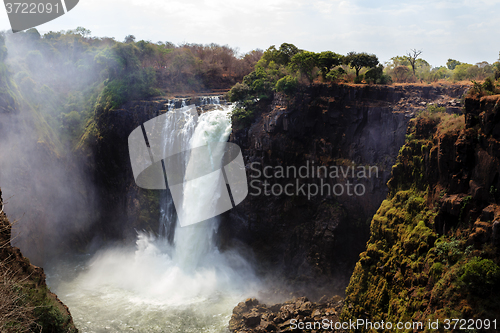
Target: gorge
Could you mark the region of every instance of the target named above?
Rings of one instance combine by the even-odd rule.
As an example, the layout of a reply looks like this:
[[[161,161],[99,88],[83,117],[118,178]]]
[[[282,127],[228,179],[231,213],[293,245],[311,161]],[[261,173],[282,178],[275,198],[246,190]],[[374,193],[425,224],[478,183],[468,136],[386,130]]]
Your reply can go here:
[[[43,187],[30,188],[27,172],[43,178],[36,162],[23,160],[16,171],[10,164],[5,167],[16,172],[5,177],[4,196],[10,197],[20,187],[28,193],[20,203],[6,206],[6,212],[16,218],[24,212],[22,201],[34,195],[37,201],[24,223],[42,218],[45,224],[24,228],[22,238],[14,241],[33,262],[45,268],[49,285],[71,309],[77,327],[86,331],[121,331],[132,328],[148,331],[224,332],[231,317],[232,308],[247,297],[256,297],[262,302],[282,302],[294,297],[307,297],[316,304],[302,298],[287,305],[292,310],[290,316],[280,315],[283,321],[271,319],[271,313],[282,313],[281,308],[268,309],[251,299],[237,308],[230,326],[231,330],[252,329],[276,330],[302,308],[307,317],[321,317],[327,309],[334,309],[338,320],[342,310],[342,297],[347,286],[346,303],[353,305],[341,314],[347,317],[369,316],[384,318],[389,300],[402,290],[391,290],[383,280],[392,273],[404,280],[405,268],[391,266],[399,253],[390,254],[390,247],[374,234],[373,226],[390,212],[387,195],[395,206],[407,201],[415,202],[415,211],[424,209],[424,201],[418,196],[396,194],[401,184],[414,178],[413,167],[425,167],[426,181],[431,184],[442,182],[441,187],[430,191],[442,201],[435,223],[440,234],[450,233],[457,218],[464,221],[468,213],[473,223],[479,214],[492,223],[496,215],[494,206],[484,212],[484,203],[496,199],[488,195],[491,185],[496,189],[495,162],[488,163],[487,171],[468,171],[466,176],[448,175],[449,159],[456,168],[464,160],[474,170],[467,139],[443,135],[436,138],[440,151],[413,139],[429,140],[438,123],[412,120],[431,106],[444,107],[448,113],[461,113],[467,85],[379,85],[314,84],[302,88],[292,97],[277,92],[272,99],[258,101],[258,111],[248,126],[228,121],[232,106],[224,104],[224,97],[154,98],[129,101],[112,110],[98,104],[74,153],[77,162],[68,163],[64,174],[76,175],[71,183],[77,194],[73,205],[66,206],[63,222],[54,227],[49,206],[55,202],[64,202],[64,192],[55,197],[41,195]],[[246,200],[214,221],[185,230],[171,222],[175,218],[166,193],[139,188],[135,183],[130,164],[127,141],[132,129],[155,117],[193,103],[198,107],[199,127],[191,127],[187,141],[229,141],[241,147],[249,179],[258,187],[265,181],[264,168],[302,166],[375,167],[379,172],[371,177],[329,176],[325,181],[332,186],[350,181],[366,189],[362,195],[249,195]],[[485,136],[478,139],[484,151],[494,151],[497,101],[468,99],[466,105],[467,130],[479,125]],[[496,226],[478,224],[470,242],[481,244],[496,238]],[[47,154],[43,163],[61,159],[51,145],[42,143],[34,148],[36,158]],[[415,280],[423,285],[424,273],[438,279],[447,270],[426,262],[418,265],[429,265]],[[404,256],[421,255],[430,249],[410,241],[405,246]],[[296,178],[289,176],[272,178],[271,183],[284,187]],[[182,246],[198,245],[198,256],[188,247],[184,259],[175,258]],[[319,177],[305,177],[296,184],[321,184]],[[455,150],[454,140],[465,142],[465,156],[459,146]],[[380,226],[381,233],[397,234],[390,227]],[[19,111],[20,107],[6,99],[1,102]],[[416,300],[422,290],[410,289]],[[373,279],[366,287],[358,279]],[[487,181],[482,178],[486,172],[494,175]],[[182,267],[189,260],[197,261],[190,267]],[[405,262],[406,271],[418,269]],[[423,218],[425,227],[430,228],[430,219]],[[467,203],[474,212],[463,212]],[[491,160],[485,155],[480,155],[484,163]],[[446,182],[450,176],[453,182],[449,189]],[[472,194],[464,205],[466,195],[470,189]],[[428,231],[416,221],[425,236]],[[380,257],[389,261],[379,266]],[[420,307],[426,307],[425,300],[420,299]],[[315,305],[320,312],[313,316]],[[409,288],[415,287],[408,277]],[[475,314],[465,308],[463,313]],[[420,308],[415,305],[408,313]],[[478,133],[468,133],[470,139]]]

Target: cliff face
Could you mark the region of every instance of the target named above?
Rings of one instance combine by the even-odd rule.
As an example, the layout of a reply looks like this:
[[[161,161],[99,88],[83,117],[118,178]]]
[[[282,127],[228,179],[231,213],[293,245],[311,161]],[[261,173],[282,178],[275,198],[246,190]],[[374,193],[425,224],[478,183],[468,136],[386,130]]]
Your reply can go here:
[[[227,239],[237,238],[250,245],[263,261],[280,268],[290,277],[311,277],[325,274],[342,276],[341,272],[351,272],[358,255],[363,249],[368,238],[368,222],[387,194],[386,184],[399,149],[404,144],[407,122],[419,111],[424,109],[428,103],[444,106],[451,111],[459,110],[460,103],[457,99],[464,93],[466,87],[458,86],[451,87],[314,85],[290,98],[277,94],[271,104],[263,107],[261,113],[249,128],[234,130],[230,140],[241,146],[247,167],[249,181],[262,190],[261,195],[251,195],[259,192],[251,185],[250,194],[245,201],[230,212],[221,228]],[[292,195],[264,195],[263,182],[267,180],[271,184],[279,184],[283,187],[290,183],[295,183],[296,179],[275,177],[268,179],[261,173],[265,167],[284,167],[299,167],[306,165],[349,168],[377,167],[378,173],[366,178],[351,175],[335,177],[328,176],[323,180],[331,185],[351,183],[363,185],[366,191],[361,196],[344,194],[338,197],[339,192],[308,197],[297,192]],[[309,179],[300,179],[300,184],[323,184],[317,176]]]
[[[373,218],[370,229],[370,238],[356,266],[346,293],[346,304],[341,319],[365,318],[395,322],[439,320],[441,330],[445,319],[454,318],[475,319],[498,318],[500,306],[498,295],[500,283],[500,208],[499,204],[500,144],[500,96],[487,96],[482,98],[470,97],[465,100],[465,116],[455,117],[429,113],[410,122],[406,144],[400,150],[397,162],[392,169],[392,177],[388,184],[390,193]]]
[[[159,218],[158,196],[154,191],[142,190],[136,186],[133,178],[128,149],[128,137],[131,132],[146,121],[159,115],[160,111],[166,109],[165,101],[156,101],[140,101],[127,103],[120,109],[104,112],[97,110],[95,120],[88,127],[77,150],[88,161],[86,168],[90,178],[96,189],[97,215],[93,222],[80,236],[81,244],[97,247],[106,241],[115,241],[135,237],[135,229],[146,229],[156,231]],[[138,217],[142,214],[142,218]]]
[[[135,240],[137,230],[144,230],[157,233],[159,229],[160,211],[159,203],[161,191],[141,189],[136,185],[133,177],[128,148],[128,137],[133,130],[147,121],[167,111],[170,105],[176,108],[180,108],[183,100],[187,105],[194,104],[207,108],[208,97],[188,98],[170,100],[161,98],[128,102],[119,109],[107,111],[97,108],[95,119],[87,128],[76,151],[87,162],[85,168],[90,180],[95,187],[95,196],[97,216],[78,236],[78,242],[80,249],[94,250],[106,242],[129,240]]]
[[[403,145],[407,123],[419,110],[425,109],[427,103],[445,106],[451,111],[460,109],[459,98],[467,87],[361,86],[340,86],[316,85],[290,98],[278,94],[271,103],[264,103],[251,127],[234,129],[230,140],[242,148],[250,184],[250,195],[237,207],[223,216],[219,233],[222,247],[229,246],[232,241],[241,241],[254,250],[265,268],[276,268],[293,278],[304,279],[320,275],[339,275],[344,279],[339,285],[339,293],[346,286],[349,273],[368,239],[368,221],[387,194],[386,183],[399,148]],[[83,243],[119,240],[135,237],[135,230],[144,229],[157,232],[159,218],[159,192],[139,189],[134,183],[128,153],[128,136],[133,129],[168,109],[167,100],[155,99],[127,103],[119,110],[97,113],[95,122],[89,126],[78,150],[89,159],[88,170],[98,188],[95,201],[100,202],[99,215],[94,224],[80,234]],[[255,177],[265,167],[301,167],[308,165],[348,168],[370,166],[377,168],[372,177],[363,178],[340,175],[336,178],[328,177],[322,180],[332,185],[350,183],[363,185],[365,193],[360,196],[313,195],[309,198],[301,193],[293,195],[255,195],[258,189],[263,189],[264,176]],[[285,186],[296,179],[272,177],[269,182]],[[300,179],[301,184],[320,184],[321,180],[317,176],[310,179]]]
[[[6,216],[0,190],[0,304],[0,332],[28,332],[40,330],[44,332],[77,332],[68,309],[47,287],[43,269],[30,264],[29,260],[23,256],[19,249],[11,246],[11,225]]]

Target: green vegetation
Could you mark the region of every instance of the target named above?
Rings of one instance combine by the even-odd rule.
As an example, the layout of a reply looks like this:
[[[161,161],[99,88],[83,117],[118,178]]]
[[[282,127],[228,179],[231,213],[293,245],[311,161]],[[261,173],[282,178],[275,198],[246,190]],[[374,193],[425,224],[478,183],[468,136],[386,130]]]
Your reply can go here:
[[[103,38],[92,37],[88,29],[79,27],[73,30],[52,32],[41,35],[34,29],[14,34],[5,32],[0,34],[0,58],[6,61],[6,66],[1,64],[0,72],[11,70],[13,80],[4,95],[0,90],[0,98],[19,101],[26,108],[32,108],[49,126],[55,140],[74,147],[99,115],[101,113],[116,109],[128,101],[175,92],[206,91],[212,89],[228,89],[254,69],[255,64],[261,57],[262,51],[256,50],[240,56],[235,50],[227,46],[191,44],[176,45],[166,42],[135,41],[135,36],[128,35],[123,43],[107,37]],[[7,97],[18,89],[20,98]],[[14,105],[10,102],[2,105]]]
[[[490,243],[470,244],[470,223],[463,221],[471,210],[472,196],[461,196],[456,226],[447,234],[439,234],[436,224],[440,203],[450,190],[428,180],[435,178],[431,156],[437,151],[439,143],[449,137],[451,146],[464,131],[473,138],[476,134],[464,130],[464,116],[447,115],[438,106],[430,106],[410,122],[406,144],[401,148],[389,182],[389,196],[381,205],[371,222],[370,235],[366,251],[361,254],[346,291],[346,302],[341,317],[342,321],[358,318],[368,318],[372,322],[384,320],[392,323],[413,321],[442,320],[449,318],[496,318],[500,304],[496,296],[500,290],[500,269],[498,259],[498,249]]]
[[[497,293],[500,288],[499,284],[500,282],[500,267],[493,261],[489,259],[483,259],[479,257],[474,257],[464,265],[462,271],[463,273],[460,277],[460,281],[464,283],[465,287],[475,294],[482,296],[486,296],[491,293]]]
[[[17,256],[10,245],[11,227],[10,223],[3,214],[0,218],[0,332],[40,332],[44,333],[59,332],[77,332],[68,313],[49,290],[45,284],[43,273],[32,266],[27,258]],[[0,190],[0,205],[2,200]]]
[[[271,46],[265,51],[252,72],[244,77],[242,83],[235,84],[228,94],[228,99],[232,102],[239,102],[238,110],[233,118],[236,122],[244,118],[246,123],[257,114],[256,105],[261,101],[270,101],[276,93],[282,93],[289,98],[293,96],[303,88],[316,82],[333,83],[375,84],[408,83],[424,82],[429,83],[444,80],[455,82],[465,80],[480,80],[485,82],[480,84],[475,84],[474,89],[481,90],[481,94],[499,93],[499,84],[495,82],[500,76],[500,60],[491,65],[484,61],[475,65],[462,63],[456,60],[448,59],[447,66],[432,67],[426,60],[419,58],[423,51],[413,49],[404,56],[395,56],[384,64],[380,64],[376,55],[365,53],[350,52],[344,56],[331,51],[326,51],[318,53],[302,50],[292,44],[284,43],[278,48]],[[249,109],[245,117],[239,108]],[[439,112],[442,110],[431,110],[431,112]]]
[[[493,95],[498,94],[500,93],[500,89],[499,84],[496,84],[492,78],[488,78],[482,83],[480,83],[473,80],[472,83],[473,83],[473,87],[469,90],[469,95],[478,96]]]
[[[373,68],[377,66],[379,62],[377,57],[372,54],[363,53],[349,52],[345,58],[345,63],[349,65],[350,67],[355,69],[356,77],[359,77],[359,73],[362,67],[366,67]]]

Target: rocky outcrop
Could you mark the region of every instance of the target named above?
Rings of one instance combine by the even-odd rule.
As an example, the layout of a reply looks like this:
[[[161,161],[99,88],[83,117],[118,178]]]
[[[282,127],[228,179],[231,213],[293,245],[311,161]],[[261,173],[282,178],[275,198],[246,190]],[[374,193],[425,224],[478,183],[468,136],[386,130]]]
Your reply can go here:
[[[498,236],[500,216],[499,195],[497,189],[500,185],[499,124],[500,96],[471,97],[465,98],[465,115],[458,117],[440,114],[427,114],[417,118],[410,123],[406,144],[400,151],[388,185],[390,190],[389,196],[381,205],[371,222],[371,234],[365,250],[357,263],[346,292],[346,302],[341,319],[365,318],[372,321],[399,322],[439,322],[439,329],[447,329],[446,319],[457,318],[472,324],[468,328],[480,331],[486,327],[476,326],[476,319],[498,318],[500,306],[497,296],[500,284],[500,240]],[[490,330],[497,331],[492,322],[488,322]]]
[[[6,216],[0,190],[0,298],[1,302],[0,309],[0,332],[23,332],[39,330],[45,332],[77,332],[68,309],[47,287],[43,269],[32,265],[28,259],[24,257],[19,249],[11,246],[11,225]]]
[[[334,331],[336,322],[338,326],[338,318],[343,305],[343,301],[339,296],[328,299],[323,299],[318,302],[311,302],[305,297],[303,297],[282,303],[269,306],[265,304],[260,304],[258,300],[254,299],[248,299],[244,302],[240,302],[234,309],[229,325],[231,332],[239,333],[246,332],[250,333],[273,332],[314,331]],[[335,330],[337,333],[342,330]]]
[[[234,130],[230,140],[242,148],[248,171],[250,194],[244,202],[231,211],[221,227],[226,239],[238,239],[250,245],[269,269],[277,269],[290,278],[305,281],[322,275],[337,276],[341,282],[337,285],[337,292],[342,293],[353,267],[368,238],[368,222],[388,193],[386,184],[400,147],[404,144],[407,122],[430,104],[444,107],[450,112],[458,112],[461,106],[460,98],[467,86],[388,86],[314,85],[290,97],[278,93],[271,103],[262,107],[251,127]],[[330,174],[323,180],[316,176],[302,177],[297,184],[294,177],[265,177],[263,171],[267,166],[269,171],[281,167],[298,167],[307,165],[350,168],[356,169],[374,167],[377,173],[365,178],[356,174],[341,175],[337,178]],[[337,195],[340,191],[326,195],[309,196],[296,192],[291,195],[264,195],[264,181],[269,181],[268,192],[273,184],[277,184],[275,193],[288,184],[294,184],[294,190],[301,185],[315,184],[321,186],[323,181],[331,185],[351,183],[365,189],[363,195]]]

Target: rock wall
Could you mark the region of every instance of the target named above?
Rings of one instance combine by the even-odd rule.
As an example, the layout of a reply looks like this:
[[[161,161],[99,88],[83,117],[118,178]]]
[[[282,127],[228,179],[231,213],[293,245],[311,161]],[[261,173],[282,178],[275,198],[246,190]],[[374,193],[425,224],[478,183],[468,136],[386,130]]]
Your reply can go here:
[[[365,318],[373,321],[408,322],[439,322],[439,329],[447,331],[446,320],[457,318],[467,322],[468,328],[480,331],[486,327],[475,326],[478,318],[492,320],[499,317],[500,304],[497,296],[500,289],[500,209],[499,204],[500,144],[500,96],[471,96],[465,100],[465,116],[455,117],[432,114],[413,120],[409,127],[407,142],[400,152],[389,182],[390,194],[377,211],[371,223],[371,234],[365,250],[357,263],[346,292],[346,302],[341,319]],[[489,330],[495,331],[499,330],[489,321]]]
[[[19,249],[11,246],[11,231],[12,227],[5,213],[1,189],[0,192],[0,298],[1,302],[0,311],[0,332],[30,332],[35,331],[68,333],[69,332],[77,332],[68,308],[47,288],[43,269],[32,265],[28,259],[24,257]]]
[[[450,113],[460,111],[460,97],[467,88],[463,86],[380,86],[314,85],[290,97],[278,93],[271,103],[264,106],[250,127],[234,130],[230,140],[242,148],[247,167],[249,180],[262,190],[264,181],[284,186],[295,181],[292,176],[286,179],[268,178],[259,173],[266,167],[283,167],[311,165],[320,166],[364,167],[373,166],[380,172],[368,179],[352,176],[325,179],[330,185],[351,183],[364,185],[366,192],[363,196],[347,195],[337,196],[340,192],[308,197],[296,192],[292,195],[254,195],[259,191],[251,187],[248,198],[228,214],[221,228],[224,239],[239,239],[250,246],[267,269],[276,269],[292,279],[303,281],[312,280],[322,275],[338,277],[340,282],[336,291],[342,293],[349,275],[368,238],[369,221],[387,194],[386,184],[400,147],[404,144],[407,123],[418,112],[425,109],[428,103],[446,107]],[[320,178],[300,180],[301,184],[322,184]]]
[[[263,270],[275,269],[294,279],[306,282],[322,275],[339,275],[338,293],[344,289],[353,266],[368,239],[368,222],[387,193],[386,184],[399,149],[403,145],[408,120],[429,103],[445,106],[452,112],[460,108],[459,98],[466,88],[461,86],[450,87],[315,85],[290,98],[277,94],[271,103],[262,103],[262,108],[251,126],[233,130],[231,140],[242,148],[248,171],[249,181],[255,181],[246,200],[223,217],[219,232],[221,248],[243,243],[255,252]],[[90,249],[95,248],[104,242],[135,238],[135,230],[146,229],[156,233],[159,219],[158,192],[138,189],[133,180],[128,153],[128,136],[133,129],[168,109],[168,101],[164,99],[129,102],[118,110],[97,113],[95,121],[87,130],[79,150],[90,162],[88,166],[89,174],[98,188],[95,202],[100,202],[99,215],[94,224],[79,236]],[[349,167],[373,166],[379,172],[368,179],[340,175],[339,179],[326,179],[330,186],[348,181],[365,186],[366,192],[363,196],[316,195],[309,199],[304,195],[280,196],[251,195],[262,186],[263,177],[255,177],[256,169],[262,170],[265,166],[304,166],[308,163],[318,166],[342,166],[345,170]],[[321,184],[317,176],[302,183]],[[286,185],[289,179],[272,179],[276,183]]]

